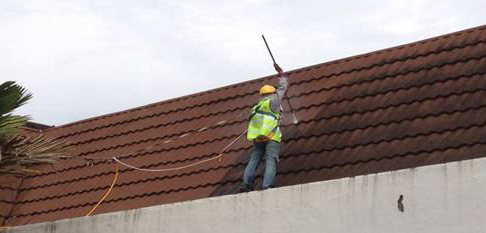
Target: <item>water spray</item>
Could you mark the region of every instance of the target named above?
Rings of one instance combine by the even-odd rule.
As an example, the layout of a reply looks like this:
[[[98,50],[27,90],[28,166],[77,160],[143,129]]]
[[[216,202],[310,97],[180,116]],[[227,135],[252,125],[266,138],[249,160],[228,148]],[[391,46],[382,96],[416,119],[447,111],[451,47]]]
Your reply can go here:
[[[293,123],[296,124],[298,123],[298,120],[293,110],[292,106],[288,97],[286,93],[285,92],[285,97],[287,100],[289,107],[291,114],[292,112],[293,119]],[[263,34],[262,33],[262,37],[269,53],[274,64],[274,67],[278,66],[279,67],[276,62],[271,51],[267,42]]]

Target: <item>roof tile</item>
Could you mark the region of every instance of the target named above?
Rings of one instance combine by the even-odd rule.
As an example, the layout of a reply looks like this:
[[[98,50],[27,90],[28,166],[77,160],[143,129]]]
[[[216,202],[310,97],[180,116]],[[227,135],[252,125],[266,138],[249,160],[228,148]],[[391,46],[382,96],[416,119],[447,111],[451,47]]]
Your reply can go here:
[[[297,125],[291,124],[290,113],[285,113],[282,128],[284,136],[277,177],[277,186],[282,186],[354,176],[481,157],[485,157],[486,141],[486,41],[485,26],[396,47],[303,68],[288,72],[291,85],[288,95],[299,121]],[[0,213],[0,222],[8,215],[7,225],[17,225],[83,216],[92,208],[108,189],[115,174],[115,163],[104,160],[89,162],[89,158],[110,158],[116,155],[121,161],[146,169],[162,169],[183,166],[216,156],[245,129],[250,108],[258,100],[258,88],[265,83],[276,84],[275,75],[263,78],[68,124],[46,130],[46,135],[70,141],[74,145],[77,158],[64,160],[53,168],[47,167],[41,174],[25,177],[19,190],[0,197],[1,206],[16,203],[11,212],[4,210]],[[243,171],[247,162],[251,145],[242,138],[225,151],[222,161],[214,160],[201,165],[170,172],[143,172],[124,167],[120,169],[119,179],[105,202],[96,210],[95,214],[176,202],[234,193],[240,184]],[[12,188],[0,183],[2,194]],[[255,184],[261,185],[261,165]],[[286,100],[283,109],[289,109]]]

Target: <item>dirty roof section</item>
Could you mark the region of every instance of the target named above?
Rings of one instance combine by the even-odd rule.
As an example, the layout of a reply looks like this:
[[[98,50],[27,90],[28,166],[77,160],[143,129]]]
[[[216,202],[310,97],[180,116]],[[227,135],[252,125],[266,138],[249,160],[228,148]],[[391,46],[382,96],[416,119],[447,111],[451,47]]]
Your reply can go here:
[[[467,30],[388,49],[312,66],[288,72],[291,85],[288,95],[300,122],[294,125],[289,114],[285,114],[282,127],[284,138],[276,182],[276,186],[285,186],[482,157],[486,155],[486,25]],[[83,158],[110,158],[117,155],[123,162],[147,169],[158,169],[182,166],[213,157],[245,130],[250,109],[257,100],[259,87],[267,83],[276,84],[276,76],[271,76],[230,86],[48,129],[44,131],[46,135],[69,141],[75,146],[76,158],[64,160],[54,167],[45,167],[41,174],[27,177],[22,180],[11,177],[0,179],[0,222],[4,225],[18,225],[84,216],[106,193],[115,175],[115,163],[104,160],[89,162]],[[124,167],[120,168],[119,178],[109,196],[96,210],[96,214],[204,198],[234,193],[241,181],[242,173],[249,158],[251,144],[243,138],[228,148],[222,161],[215,160],[186,169],[160,173],[139,171]],[[261,183],[261,165],[256,182],[257,188]],[[284,109],[289,109],[285,101]]]

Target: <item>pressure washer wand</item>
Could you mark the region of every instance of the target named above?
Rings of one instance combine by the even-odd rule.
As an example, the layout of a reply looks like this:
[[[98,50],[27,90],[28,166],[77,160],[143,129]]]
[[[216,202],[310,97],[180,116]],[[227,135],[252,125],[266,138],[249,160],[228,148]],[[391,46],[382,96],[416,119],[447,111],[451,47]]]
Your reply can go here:
[[[289,99],[287,95],[287,93],[285,93],[285,98],[286,98],[291,112],[294,120],[293,123],[296,124],[298,123],[297,117],[296,117],[291,104]],[[278,65],[275,60],[273,55],[265,38],[263,34],[262,33],[262,37],[269,53],[271,57],[274,64],[274,67]]]
[[[266,46],[267,49],[272,59],[274,64],[277,64],[270,49],[268,44],[263,34],[262,33],[262,37]]]

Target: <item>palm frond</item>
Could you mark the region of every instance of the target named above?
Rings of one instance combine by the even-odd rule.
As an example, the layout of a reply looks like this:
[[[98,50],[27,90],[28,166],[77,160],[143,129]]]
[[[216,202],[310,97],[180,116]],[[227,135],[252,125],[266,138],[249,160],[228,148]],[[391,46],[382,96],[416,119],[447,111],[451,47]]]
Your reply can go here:
[[[25,104],[33,97],[32,94],[27,92],[26,89],[12,81],[8,81],[0,84],[0,116],[7,114],[11,112],[17,108]]]
[[[2,158],[0,164],[0,174],[7,174],[16,175],[23,174],[25,175],[39,172],[38,170],[30,169],[28,166],[40,164],[56,164],[60,159],[71,157],[70,152],[72,148],[67,142],[60,141],[53,139],[45,138],[43,135],[32,138],[27,138],[19,136],[12,138],[2,146]]]
[[[21,116],[8,114],[4,116],[0,116],[0,143],[4,142],[8,138],[12,137],[18,134],[23,127],[24,127],[27,122],[29,118],[25,116]]]
[[[68,143],[46,138],[41,135],[33,138],[22,136],[21,131],[29,119],[29,116],[23,116],[13,115],[12,111],[26,103],[32,98],[32,94],[28,93],[22,86],[18,85],[13,81],[8,81],[0,84],[0,174],[23,175],[40,172],[38,170],[32,169],[32,165],[41,164],[52,164],[56,163],[63,158],[69,157],[69,151],[71,148]]]

